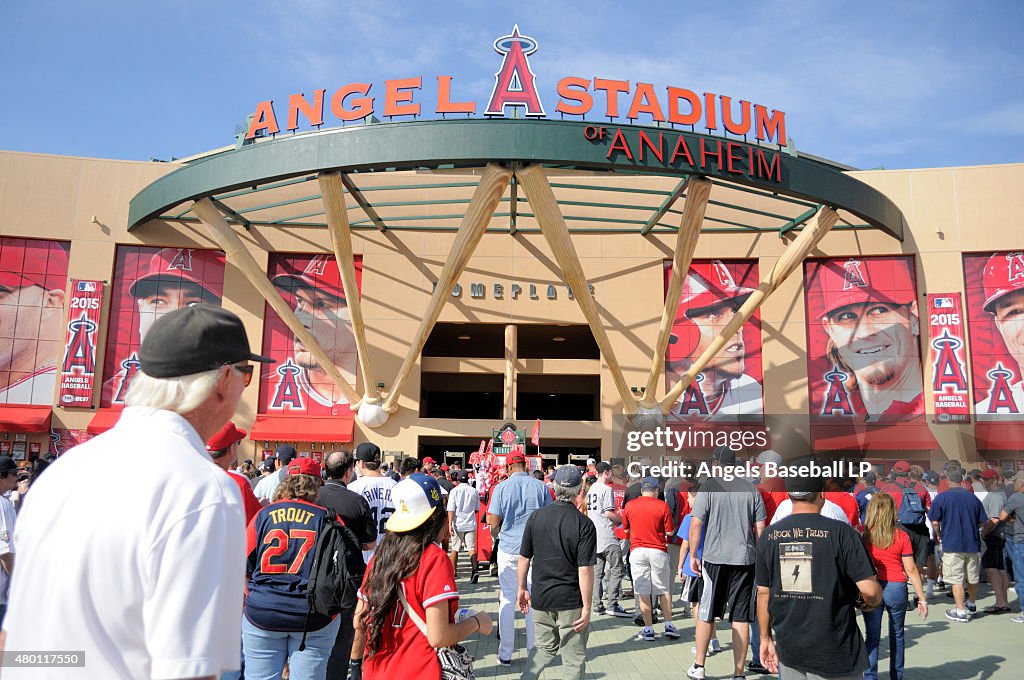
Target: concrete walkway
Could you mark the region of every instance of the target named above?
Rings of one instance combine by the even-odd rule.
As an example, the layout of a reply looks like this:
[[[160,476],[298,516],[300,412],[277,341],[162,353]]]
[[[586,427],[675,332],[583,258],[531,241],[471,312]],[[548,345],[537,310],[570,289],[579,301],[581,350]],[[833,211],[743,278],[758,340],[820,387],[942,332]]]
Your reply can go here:
[[[1024,677],[1024,624],[1013,624],[1009,619],[1019,611],[1011,586],[1010,597],[1013,614],[980,615],[969,624],[955,623],[945,618],[943,611],[952,606],[952,599],[939,592],[931,599],[928,620],[923,623],[916,612],[907,612],[906,635],[907,642],[905,680],[976,680],[995,679],[1018,680]],[[595,615],[588,647],[587,679],[624,680],[686,679],[686,671],[693,661],[694,627],[692,618],[680,619],[674,609],[674,622],[683,636],[677,641],[661,637],[662,625],[654,626],[660,638],[653,643],[636,640],[635,635],[640,629],[630,619]],[[490,637],[471,636],[467,646],[477,659],[474,668],[477,678],[499,678],[505,680],[519,677],[525,665],[525,638],[522,615],[516,615],[517,649],[511,666],[501,666],[497,660],[497,626]],[[458,581],[462,606],[488,612],[497,623],[497,578],[482,575],[477,585],[469,585],[463,566]],[[707,678],[732,678],[732,645],[727,623],[719,623],[719,634],[723,652],[707,659]],[[879,675],[888,678],[888,653],[887,622],[883,622]],[[982,583],[979,610],[995,602],[986,585]],[[562,680],[561,669],[555,664],[541,677],[545,680]],[[679,604],[677,583],[674,607]],[[751,679],[775,677],[748,675]]]

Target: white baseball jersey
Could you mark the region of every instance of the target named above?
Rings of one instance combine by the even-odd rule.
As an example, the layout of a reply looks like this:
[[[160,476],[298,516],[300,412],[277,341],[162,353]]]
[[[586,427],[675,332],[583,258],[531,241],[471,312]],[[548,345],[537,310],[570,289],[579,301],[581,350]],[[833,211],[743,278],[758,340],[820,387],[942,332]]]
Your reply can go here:
[[[374,477],[364,475],[352,481],[347,487],[351,491],[361,494],[368,501],[377,530],[377,538],[378,544],[386,531],[386,521],[394,511],[391,498],[391,490],[396,485],[395,481],[386,476]],[[363,551],[364,560],[368,563],[375,550]]]

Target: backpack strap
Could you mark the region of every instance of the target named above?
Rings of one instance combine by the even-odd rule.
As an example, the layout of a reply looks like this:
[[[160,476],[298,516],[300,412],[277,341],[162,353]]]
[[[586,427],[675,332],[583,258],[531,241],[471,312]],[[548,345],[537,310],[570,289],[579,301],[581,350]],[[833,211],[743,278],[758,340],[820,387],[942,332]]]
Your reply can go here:
[[[404,591],[404,584],[400,584],[398,594],[406,613],[409,617],[416,625],[425,637],[428,637],[426,624],[418,614],[412,610],[409,604]]]

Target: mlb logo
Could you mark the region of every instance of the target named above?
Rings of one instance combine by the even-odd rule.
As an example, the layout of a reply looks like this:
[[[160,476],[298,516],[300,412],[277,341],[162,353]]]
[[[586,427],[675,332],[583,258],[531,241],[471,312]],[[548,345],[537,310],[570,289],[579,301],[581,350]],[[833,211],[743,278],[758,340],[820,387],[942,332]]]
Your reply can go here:
[[[96,292],[96,287],[95,282],[89,281],[77,281],[77,290],[80,292]]]
[[[952,298],[946,297],[941,297],[939,298],[935,298],[934,305],[936,309],[941,309],[946,308],[948,309],[953,308],[953,302]]]

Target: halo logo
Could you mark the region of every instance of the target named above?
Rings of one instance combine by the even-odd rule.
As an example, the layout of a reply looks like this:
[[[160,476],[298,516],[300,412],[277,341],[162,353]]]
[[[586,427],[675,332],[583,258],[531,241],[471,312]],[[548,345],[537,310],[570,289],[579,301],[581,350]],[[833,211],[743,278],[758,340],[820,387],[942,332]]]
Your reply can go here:
[[[520,34],[516,24],[511,35],[502,37],[494,42],[494,50],[504,56],[500,70],[495,74],[495,83],[485,115],[492,116],[502,116],[506,106],[526,107],[525,116],[542,117],[546,115],[536,90],[535,81],[536,77],[529,65],[528,56],[536,51],[538,47],[537,40]]]

